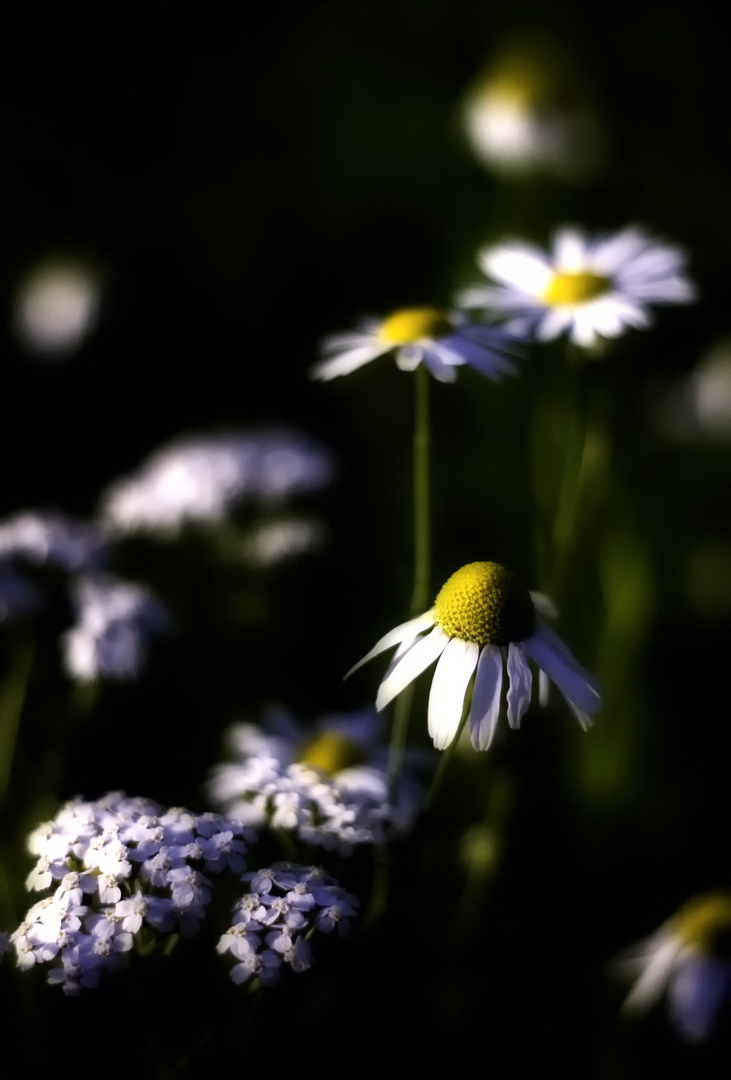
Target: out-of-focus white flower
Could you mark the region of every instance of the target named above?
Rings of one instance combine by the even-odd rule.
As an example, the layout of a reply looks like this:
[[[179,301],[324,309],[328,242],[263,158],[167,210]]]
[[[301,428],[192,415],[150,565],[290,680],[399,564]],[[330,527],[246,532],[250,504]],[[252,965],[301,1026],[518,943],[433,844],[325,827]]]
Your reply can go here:
[[[625,1011],[637,1013],[648,1009],[667,994],[669,1016],[672,1024],[682,1037],[693,1042],[703,1041],[711,1034],[714,1024],[731,986],[731,891],[719,890],[692,898],[669,920],[648,938],[640,942],[618,960],[618,969],[637,981],[624,1004]]]
[[[528,243],[517,241],[480,249],[478,263],[485,274],[499,284],[475,286],[464,291],[459,300],[467,307],[482,308],[487,319],[504,319],[507,330],[546,342],[566,332],[576,345],[591,349],[603,338],[619,337],[628,327],[646,328],[652,323],[648,305],[688,303],[695,298],[695,289],[685,274],[685,256],[678,247],[651,239],[638,227],[629,227],[613,235],[588,238],[576,228],[566,227],[556,231],[550,255]]]
[[[77,799],[64,805],[54,820],[37,827],[28,839],[29,850],[39,858],[27,881],[28,889],[54,890],[31,908],[11,938],[19,968],[26,970],[38,965],[48,965],[48,983],[60,986],[67,995],[77,995],[83,987],[95,987],[104,971],[118,969],[122,954],[132,950],[135,936],[145,925],[162,935],[177,932],[189,937],[198,932],[211,894],[209,877],[227,871],[240,875],[245,869],[246,843],[255,837],[240,825],[209,813],[197,815],[181,808],[166,809],[151,800],[129,797],[117,791],[91,803]]]
[[[532,681],[529,658],[539,667],[542,699],[547,695],[548,679],[554,682],[584,730],[591,726],[593,714],[602,706],[596,681],[576,660],[561,639],[536,618],[537,594],[531,594],[517,576],[494,562],[478,562],[465,565],[450,577],[438,594],[433,609],[388,632],[352,670],[390,648],[397,648],[394,660],[379,688],[375,706],[381,710],[437,659],[429,700],[428,728],[437,749],[445,749],[457,735],[470,681],[475,677],[469,716],[472,745],[480,751],[490,747],[503,709],[502,692],[504,668],[508,673],[507,716],[510,727],[517,728],[531,701]]]
[[[19,557],[35,564],[53,566],[71,572],[97,568],[104,563],[109,549],[109,539],[98,527],[55,510],[28,510],[19,512],[0,522],[0,557]]]
[[[151,634],[171,629],[172,620],[165,606],[146,588],[119,581],[107,576],[79,577],[73,584],[73,597],[77,613],[77,622],[62,638],[65,666],[71,676],[84,682],[102,678],[122,680],[137,679],[146,661]]]
[[[462,110],[465,133],[478,160],[488,168],[508,176],[518,176],[539,173],[572,182],[583,182],[594,173],[604,157],[605,139],[593,104],[588,82],[573,60],[552,42],[520,41],[506,47],[480,75],[466,96]]]
[[[227,736],[238,760],[215,767],[208,785],[209,798],[227,816],[248,824],[295,831],[305,842],[350,854],[354,846],[381,842],[391,835],[409,831],[421,807],[424,792],[416,776],[417,760],[408,756],[394,806],[389,803],[387,779],[387,748],[381,740],[381,721],[372,710],[323,717],[313,728],[307,729],[283,709],[271,710],[262,727],[241,723],[231,727]]]
[[[185,523],[214,523],[220,521],[241,500],[254,500],[268,504],[280,503],[300,494],[320,490],[332,480],[333,459],[321,446],[302,434],[284,429],[264,429],[182,439],[160,450],[134,475],[116,482],[107,491],[102,500],[102,518],[110,529],[119,532],[145,531],[165,535],[176,534]]]
[[[310,553],[322,547],[325,539],[325,529],[321,523],[311,518],[289,516],[291,517],[265,521],[253,527],[244,538],[241,551],[244,561],[256,568],[269,568]]]
[[[422,363],[436,379],[442,382],[454,382],[457,368],[467,365],[496,382],[503,374],[514,373],[515,367],[509,356],[516,353],[516,341],[501,330],[470,324],[462,313],[452,313],[430,308],[399,309],[380,321],[368,320],[360,330],[331,335],[323,341],[322,350],[326,358],[311,369],[311,377],[327,381],[338,376],[347,375],[382,355],[393,354],[400,370],[412,371]]]
[[[101,284],[99,275],[91,266],[78,261],[60,258],[40,263],[32,269],[21,284],[16,295],[14,315],[15,331],[21,343],[29,352],[51,359],[62,358],[76,351],[96,325],[101,297]]]
[[[652,423],[664,435],[678,442],[728,441],[731,436],[731,337],[725,337],[719,341],[690,373],[672,383],[653,387],[646,406]]]
[[[233,924],[220,938],[217,949],[220,954],[230,953],[236,962],[229,973],[231,978],[237,985],[255,977],[265,986],[272,986],[279,980],[281,967],[288,964],[297,974],[311,967],[312,951],[308,940],[315,932],[330,933],[336,926],[341,934],[349,932],[351,919],[357,914],[359,900],[346,891],[320,867],[300,865],[288,862],[277,862],[273,866],[244,874],[242,879],[249,880],[253,891],[243,895],[235,906]]]

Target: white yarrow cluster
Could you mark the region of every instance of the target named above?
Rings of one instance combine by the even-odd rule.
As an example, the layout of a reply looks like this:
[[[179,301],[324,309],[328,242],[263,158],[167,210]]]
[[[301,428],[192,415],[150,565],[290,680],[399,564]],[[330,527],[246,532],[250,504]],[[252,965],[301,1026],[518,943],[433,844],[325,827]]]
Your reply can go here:
[[[320,867],[299,865],[288,862],[277,862],[273,866],[244,874],[242,879],[250,881],[251,891],[244,894],[235,905],[232,925],[220,938],[217,949],[220,954],[229,953],[236,962],[229,973],[231,978],[237,985],[255,977],[266,987],[278,982],[283,965],[289,965],[294,972],[302,972],[311,966],[312,957],[309,939],[315,932],[331,933],[336,927],[341,935],[349,932],[351,918],[357,914],[358,899],[346,891]]]
[[[48,965],[48,983],[60,986],[67,995],[77,995],[82,987],[95,987],[104,971],[119,967],[121,955],[133,948],[135,937],[144,927],[162,934],[175,931],[190,937],[198,932],[211,894],[209,877],[227,870],[240,875],[245,868],[246,841],[252,838],[242,826],[211,813],[197,815],[180,808],[165,809],[152,801],[115,792],[93,802],[74,800],[63,807],[54,820],[38,827],[29,838],[28,847],[39,858],[26,883],[29,890],[54,890],[32,907],[10,938],[21,970],[40,964]]]
[[[256,432],[237,432],[183,439],[159,450],[136,474],[118,481],[107,490],[102,502],[102,518],[113,531],[124,533],[140,531],[173,536],[188,522],[213,524],[223,519],[235,504],[246,498],[274,504],[300,493],[322,489],[331,481],[333,468],[330,456],[317,444],[304,435],[283,428]]]
[[[55,510],[40,511],[29,510],[14,514],[0,523],[0,557],[19,557],[36,565],[51,566],[70,572],[76,572],[101,566],[105,560],[110,544],[109,538],[98,527]]]
[[[97,575],[78,578],[74,583],[73,592],[77,622],[63,637],[62,645],[66,669],[72,677],[81,681],[90,681],[100,678],[127,680],[137,678],[146,662],[151,635],[171,629],[172,621],[167,609],[150,591],[141,586],[119,581],[108,576]]]

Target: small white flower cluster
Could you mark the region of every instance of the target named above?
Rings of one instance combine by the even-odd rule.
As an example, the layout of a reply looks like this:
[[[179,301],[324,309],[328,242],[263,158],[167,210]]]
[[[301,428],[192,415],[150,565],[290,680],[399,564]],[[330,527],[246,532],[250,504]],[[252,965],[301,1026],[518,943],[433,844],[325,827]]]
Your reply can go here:
[[[256,432],[236,432],[183,439],[161,449],[133,476],[119,480],[108,489],[102,500],[102,518],[112,531],[124,533],[140,531],[173,536],[188,522],[213,523],[220,521],[238,501],[248,499],[277,503],[297,494],[321,489],[331,481],[333,468],[331,458],[320,446],[301,434],[283,428]]]
[[[54,820],[38,827],[29,838],[28,847],[39,858],[26,883],[30,890],[55,890],[32,907],[19,927],[10,937],[21,970],[40,964],[49,964],[48,983],[61,986],[66,995],[77,995],[82,987],[96,986],[103,971],[120,966],[121,954],[129,951],[143,926],[159,933],[178,932],[186,936],[197,934],[211,895],[208,875],[228,870],[238,875],[245,870],[246,843],[253,834],[216,814],[197,815],[178,807],[166,810],[151,800],[114,793],[92,802],[77,800],[65,804]]]
[[[77,614],[77,622],[62,638],[65,667],[71,676],[81,681],[89,681],[99,678],[126,680],[137,678],[146,662],[151,634],[170,630],[172,621],[167,609],[150,591],[141,586],[124,583],[105,575],[79,577],[73,585],[73,597]]]
[[[170,631],[173,622],[165,606],[145,587],[121,581],[102,571],[112,555],[113,542],[100,527],[55,511],[22,511],[0,522],[0,622],[33,614],[44,605],[44,592],[24,569],[16,569],[15,560],[37,567],[52,568],[67,576],[62,587],[69,590],[76,613],[76,623],[60,639],[66,671],[72,678],[85,681],[101,678],[127,680],[139,677],[146,660],[151,633]]]
[[[407,760],[394,805],[389,800],[387,776],[387,752],[380,740],[380,718],[371,710],[324,718],[309,732],[284,710],[272,710],[261,727],[244,723],[233,725],[227,736],[240,760],[215,766],[207,791],[212,803],[228,817],[248,825],[296,832],[303,842],[348,856],[357,845],[382,843],[393,836],[409,832],[423,802],[423,790]],[[327,750],[331,738],[335,746],[332,764],[344,749],[345,759],[329,771],[318,765],[317,742]]]
[[[34,614],[43,605],[43,593],[24,568],[18,568],[17,562],[38,567],[50,567],[72,574],[86,568],[95,568],[103,565],[109,549],[109,540],[99,528],[55,510],[43,511],[27,511],[17,513],[0,522],[0,622]]]
[[[0,558],[19,557],[37,565],[53,566],[71,573],[104,565],[111,541],[100,528],[89,523],[54,510],[44,511],[22,511],[0,522]]]
[[[358,899],[341,888],[321,867],[299,865],[288,862],[277,862],[271,867],[244,874],[243,880],[249,880],[252,891],[245,893],[235,905],[233,924],[220,938],[217,949],[220,954],[229,952],[236,962],[230,972],[231,979],[239,985],[254,976],[266,987],[278,982],[282,965],[288,964],[294,972],[302,972],[311,966],[311,948],[308,940],[314,932],[331,933],[336,927],[341,935],[350,931],[350,919],[357,914]]]

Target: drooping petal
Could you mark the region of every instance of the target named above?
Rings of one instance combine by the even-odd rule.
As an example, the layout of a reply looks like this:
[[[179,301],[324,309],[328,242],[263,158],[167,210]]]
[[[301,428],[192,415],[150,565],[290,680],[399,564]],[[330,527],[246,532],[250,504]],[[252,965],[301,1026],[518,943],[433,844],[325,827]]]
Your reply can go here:
[[[436,626],[431,632],[412,646],[390,670],[379,687],[376,702],[376,707],[379,712],[399,693],[431,664],[445,649],[450,639],[444,631]]]
[[[728,958],[695,955],[683,957],[670,984],[669,999],[670,1016],[678,1031],[686,1038],[693,1041],[703,1041],[710,1033],[716,1017],[731,984],[731,965]]]
[[[667,987],[672,972],[676,965],[681,946],[676,938],[664,931],[660,931],[654,938],[649,940],[643,955],[631,961],[635,969],[640,968],[641,972],[638,979],[624,1003],[624,1009],[629,1011],[647,1008],[660,998]]]
[[[511,728],[517,729],[530,703],[532,684],[532,675],[520,643],[511,643],[508,648],[507,670],[509,679],[509,687],[507,695],[508,710],[507,715]]]
[[[349,374],[368,363],[389,350],[389,347],[377,342],[370,341],[370,343],[356,346],[313,366],[310,370],[310,377],[327,381],[336,377]]]
[[[465,696],[469,682],[477,664],[479,653],[479,647],[476,643],[464,641],[458,638],[453,638],[448,640],[434,674],[428,705],[428,729],[437,749],[445,749],[456,735],[462,714]],[[432,633],[440,633],[447,637],[442,631],[436,630]]]
[[[480,654],[473,693],[470,717],[470,725],[472,745],[479,750],[487,750],[491,744],[496,728],[500,711],[503,668],[503,659],[501,649],[495,645],[486,645]]]
[[[539,703],[542,708],[546,707],[548,703],[550,690],[550,680],[545,672],[541,669],[539,669]]]
[[[588,726],[591,716],[600,709],[602,703],[597,684],[593,678],[575,659],[561,639],[548,628],[539,623],[534,633],[522,642],[523,647],[538,666],[555,683],[583,726]]]
[[[601,708],[601,698],[596,680],[572,655],[569,649],[550,628],[539,623],[531,635],[524,640],[523,645],[528,654],[556,685],[583,724]]]
[[[442,383],[453,383],[456,379],[456,372],[455,365],[447,350],[443,349],[440,342],[434,341],[423,348],[423,358],[425,365],[433,377]],[[457,367],[465,362],[461,358],[457,358]]]
[[[411,343],[400,347],[397,351],[395,357],[397,366],[400,370],[409,372],[414,371],[422,361],[424,357],[424,348],[420,345],[415,343]]]
[[[432,609],[427,612],[396,627],[383,636],[370,651],[353,666],[346,674],[345,678],[347,678],[369,660],[390,648],[405,644],[410,644],[423,631],[434,625],[434,613]]]

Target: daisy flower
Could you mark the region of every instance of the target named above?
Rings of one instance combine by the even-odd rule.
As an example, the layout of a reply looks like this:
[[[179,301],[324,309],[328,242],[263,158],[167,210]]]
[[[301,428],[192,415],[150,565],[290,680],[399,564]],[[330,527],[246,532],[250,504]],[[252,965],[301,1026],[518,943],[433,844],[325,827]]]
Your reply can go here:
[[[540,173],[575,182],[586,180],[602,162],[603,136],[591,99],[591,89],[583,72],[555,42],[524,40],[505,47],[490,66],[483,70],[469,91],[462,108],[463,128],[474,154],[484,166],[510,178]]]
[[[533,676],[527,660],[533,660],[541,675],[541,701],[545,701],[549,679],[556,684],[584,730],[590,726],[592,715],[602,706],[595,680],[575,659],[562,640],[536,618],[536,604],[542,600],[531,594],[516,575],[495,562],[474,562],[463,567],[450,577],[438,594],[433,608],[387,633],[355,667],[396,645],[396,656],[380,686],[375,706],[380,711],[437,658],[428,707],[428,729],[437,749],[445,749],[457,735],[469,684],[475,674],[469,719],[472,743],[475,749],[487,750],[492,742],[501,708],[504,665],[508,665],[507,716],[511,728],[517,728],[530,703]]]
[[[381,321],[368,320],[361,330],[333,335],[323,341],[322,352],[326,358],[311,369],[311,377],[327,381],[341,375],[347,375],[382,355],[392,353],[400,370],[413,371],[421,362],[440,382],[453,382],[456,377],[456,368],[466,364],[496,382],[504,374],[516,371],[513,362],[505,355],[515,351],[515,343],[505,330],[469,324],[463,315],[430,308],[408,308],[394,312]]]
[[[669,1018],[680,1035],[689,1041],[701,1041],[708,1038],[731,985],[731,891],[718,890],[695,897],[682,906],[677,913],[648,938],[640,942],[619,960],[620,966],[637,979],[624,1005],[625,1012],[641,1012],[652,1006],[667,992]]]
[[[575,228],[566,226],[555,233],[550,254],[522,241],[486,247],[478,251],[478,266],[498,285],[479,285],[466,290],[459,299],[465,307],[485,307],[489,315],[506,321],[503,327],[511,333],[531,335],[542,341],[552,340],[565,332],[576,345],[590,349],[602,338],[617,338],[628,327],[647,328],[651,321],[648,304],[688,303],[695,298],[694,286],[684,274],[684,255],[678,247],[649,238],[639,227],[629,227],[614,235],[588,238]]]

